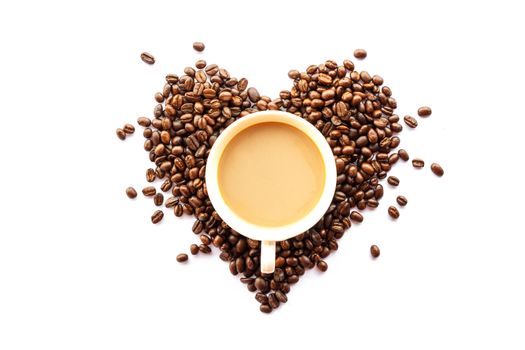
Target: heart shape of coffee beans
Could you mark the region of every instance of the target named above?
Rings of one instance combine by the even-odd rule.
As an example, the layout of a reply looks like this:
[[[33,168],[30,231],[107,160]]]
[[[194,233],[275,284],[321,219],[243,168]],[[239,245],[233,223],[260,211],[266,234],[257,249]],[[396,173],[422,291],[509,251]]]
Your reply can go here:
[[[144,127],[144,147],[155,166],[146,171],[147,182],[161,180],[160,191],[172,194],[164,203],[164,207],[173,209],[175,216],[192,215],[196,218],[192,231],[199,236],[201,243],[192,245],[190,249],[192,255],[211,252],[210,244],[220,249],[220,259],[228,263],[232,275],[238,275],[249,291],[255,292],[262,312],[268,313],[286,301],[291,288],[307,270],[317,267],[321,271],[326,271],[328,266],[324,259],[339,247],[337,242],[353,222],[362,222],[363,216],[353,209],[375,208],[383,195],[383,186],[379,183],[401,156],[392,151],[400,144],[400,139],[393,135],[402,131],[398,116],[394,113],[396,102],[381,76],[355,71],[353,61],[345,60],[341,66],[330,59],[322,64],[309,66],[304,73],[292,69],[288,74],[293,83],[291,90],[281,91],[276,100],[260,95],[256,88],[248,87],[247,78],[236,79],[225,69],[199,59],[194,66],[185,68],[182,76],[167,74],[163,91],[155,94],[154,118],[140,117],[137,123]],[[277,243],[276,268],[273,274],[261,274],[259,267],[259,242],[244,237],[229,227],[214,210],[207,194],[205,179],[206,160],[210,149],[221,132],[238,118],[262,110],[284,110],[308,120],[325,136],[333,152],[337,170],[337,186],[332,203],[324,216],[315,226],[293,238]],[[155,187],[149,186],[144,193],[153,197],[156,204],[163,204],[163,193],[156,193]],[[164,213],[158,209],[151,218],[154,223],[161,221]],[[181,254],[177,260],[187,261],[187,255]],[[128,132],[122,129],[119,137]]]

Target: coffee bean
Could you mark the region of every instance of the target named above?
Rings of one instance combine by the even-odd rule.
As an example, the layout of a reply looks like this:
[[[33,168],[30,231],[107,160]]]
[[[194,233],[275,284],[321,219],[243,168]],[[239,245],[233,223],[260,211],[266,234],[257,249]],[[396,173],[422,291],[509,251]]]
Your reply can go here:
[[[268,304],[261,304],[260,307],[260,311],[264,313],[271,313],[272,309],[270,305]]]
[[[400,182],[398,178],[394,176],[390,176],[387,178],[387,182],[391,185],[394,186],[398,186]]]
[[[376,245],[372,245],[370,248],[370,252],[372,256],[372,257],[376,258],[379,257],[380,253],[380,250],[378,246]]]
[[[322,272],[323,272],[327,271],[328,267],[328,265],[324,260],[320,260],[317,264],[317,268]]]
[[[251,87],[249,88],[248,89],[248,96],[250,100],[251,101],[255,103],[259,101],[260,100],[260,96],[258,90],[252,87]]]
[[[137,193],[135,189],[132,187],[128,187],[126,190],[126,195],[131,199],[135,198],[137,197]]]
[[[141,60],[146,63],[151,65],[155,63],[155,59],[154,56],[146,52],[143,52],[140,56]]]
[[[263,291],[265,291],[267,287],[267,284],[263,277],[257,277],[255,281],[255,286],[258,290]]]
[[[268,295],[268,304],[274,309],[278,308],[280,303],[279,301],[275,295],[275,293],[271,293],[269,294]]]
[[[199,247],[199,251],[202,253],[207,254],[211,253],[211,248],[209,246],[202,244],[200,244]]]
[[[354,57],[358,59],[363,59],[367,57],[367,53],[366,50],[362,49],[356,49],[354,52]]]
[[[156,174],[154,170],[150,168],[146,171],[146,178],[147,182],[153,182],[155,180],[156,176]]]
[[[406,197],[399,195],[396,199],[397,203],[401,206],[406,206],[408,202],[406,198]]]
[[[397,219],[399,216],[400,215],[398,209],[396,207],[392,206],[391,205],[388,209],[388,213],[393,219]]]
[[[193,49],[199,52],[202,52],[205,48],[205,47],[204,43],[200,42],[194,42],[193,45]]]
[[[117,130],[116,128],[116,133],[117,137],[121,140],[125,140],[126,138],[126,134],[124,130],[120,128],[118,128]]]
[[[179,199],[175,197],[171,197],[167,199],[164,204],[166,208],[171,208],[178,204],[179,200]]]
[[[416,128],[418,126],[418,122],[417,121],[414,117],[407,115],[404,118],[404,120],[405,124],[411,128]]]
[[[158,193],[153,196],[154,205],[155,204],[157,206],[161,206],[163,204],[164,198],[162,194],[160,193]]]
[[[418,109],[418,115],[421,117],[426,117],[430,116],[432,112],[431,108],[427,106],[423,106]]]
[[[407,151],[403,149],[400,149],[398,152],[398,154],[399,158],[400,158],[405,161],[408,161],[409,159],[409,155]]]
[[[195,244],[191,244],[190,248],[190,252],[192,255],[196,255],[198,254],[200,250],[199,251],[199,246]]]
[[[441,166],[437,163],[432,163],[431,166],[431,171],[436,175],[440,177],[444,175],[444,171]]]
[[[268,298],[264,293],[258,292],[257,292],[255,296],[255,298],[259,303],[264,304],[268,304]]]
[[[281,291],[277,291],[276,290],[275,295],[277,299],[280,303],[286,303],[288,301],[288,297]]]
[[[140,117],[137,119],[137,123],[141,126],[145,127],[149,127],[151,124],[151,120],[149,118],[145,117]]]
[[[156,188],[153,186],[149,186],[142,189],[142,191],[143,195],[146,196],[151,197],[155,195],[156,193]]]
[[[423,168],[425,164],[423,160],[421,159],[415,158],[417,159],[413,159],[412,162],[413,167],[418,168]]]
[[[188,255],[183,253],[182,254],[178,254],[176,258],[177,262],[182,263],[182,262],[186,262],[188,259]]]
[[[151,219],[152,223],[156,224],[160,222],[163,218],[164,214],[161,210],[156,210],[151,217]]]
[[[362,214],[356,211],[352,211],[350,214],[350,219],[354,221],[359,223],[363,222],[363,218]]]

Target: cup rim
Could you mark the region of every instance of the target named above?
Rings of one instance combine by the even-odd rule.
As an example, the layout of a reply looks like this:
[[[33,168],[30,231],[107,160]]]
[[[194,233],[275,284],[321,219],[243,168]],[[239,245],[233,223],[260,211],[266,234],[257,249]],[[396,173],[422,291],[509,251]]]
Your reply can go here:
[[[333,154],[329,145],[324,137],[314,126],[304,119],[288,112],[271,110],[256,112],[240,118],[227,127],[219,136],[211,148],[207,161],[206,167],[205,178],[208,195],[214,208],[222,219],[233,229],[239,233],[249,238],[264,241],[279,241],[291,238],[313,227],[325,213],[332,201],[335,190],[337,173]],[[265,122],[281,122],[297,128],[307,135],[318,148],[325,167],[325,178],[323,191],[319,200],[312,210],[302,218],[287,225],[271,227],[257,225],[246,221],[229,208],[222,197],[218,183],[218,167],[223,150],[233,137],[243,130],[253,125]]]

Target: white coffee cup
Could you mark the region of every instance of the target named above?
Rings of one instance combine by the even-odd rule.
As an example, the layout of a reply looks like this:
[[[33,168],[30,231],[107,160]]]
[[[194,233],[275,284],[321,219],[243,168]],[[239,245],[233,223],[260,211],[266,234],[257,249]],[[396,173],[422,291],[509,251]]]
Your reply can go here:
[[[215,209],[219,215],[232,229],[249,238],[261,241],[261,273],[272,273],[275,269],[275,253],[276,241],[286,240],[307,230],[316,224],[327,210],[332,200],[336,185],[336,169],[333,154],[324,136],[311,124],[304,119],[290,113],[279,111],[261,111],[240,118],[226,128],[217,138],[210,151],[207,161],[205,177],[208,195]],[[277,122],[287,124],[301,131],[311,139],[320,152],[324,165],[325,170],[324,174],[325,178],[323,191],[318,201],[310,212],[300,219],[292,223],[276,227],[267,227],[254,224],[247,221],[239,216],[226,204],[219,188],[218,177],[219,164],[222,153],[229,142],[240,132],[253,125],[267,122]]]

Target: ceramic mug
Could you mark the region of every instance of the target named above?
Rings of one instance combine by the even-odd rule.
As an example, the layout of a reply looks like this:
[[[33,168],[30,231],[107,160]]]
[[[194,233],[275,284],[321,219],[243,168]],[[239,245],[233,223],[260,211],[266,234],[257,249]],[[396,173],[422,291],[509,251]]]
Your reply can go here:
[[[272,273],[275,269],[275,252],[276,242],[291,238],[313,227],[322,217],[331,203],[335,191],[337,174],[333,154],[324,136],[311,124],[302,118],[290,113],[279,111],[261,111],[240,118],[226,128],[217,138],[210,151],[207,161],[205,178],[208,195],[215,209],[221,218],[233,229],[248,238],[261,241],[261,273]],[[324,187],[321,195],[317,202],[311,210],[297,221],[281,226],[266,227],[254,224],[240,217],[229,207],[222,196],[218,181],[218,174],[221,155],[228,144],[237,134],[249,127],[258,123],[276,122],[286,124],[301,131],[310,138],[320,152],[324,165]]]

